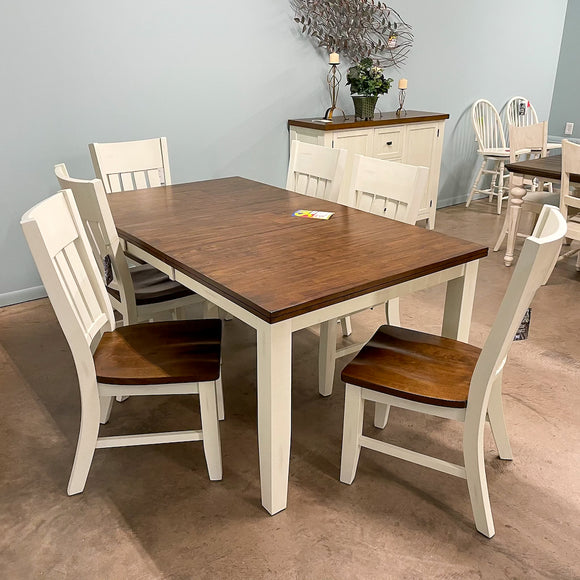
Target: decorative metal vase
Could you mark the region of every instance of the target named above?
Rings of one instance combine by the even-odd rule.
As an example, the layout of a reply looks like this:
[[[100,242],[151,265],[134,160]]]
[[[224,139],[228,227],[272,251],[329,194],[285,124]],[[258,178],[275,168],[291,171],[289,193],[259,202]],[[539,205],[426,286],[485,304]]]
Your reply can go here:
[[[355,111],[355,117],[365,120],[372,120],[374,116],[375,107],[378,100],[378,96],[362,96],[352,95]]]

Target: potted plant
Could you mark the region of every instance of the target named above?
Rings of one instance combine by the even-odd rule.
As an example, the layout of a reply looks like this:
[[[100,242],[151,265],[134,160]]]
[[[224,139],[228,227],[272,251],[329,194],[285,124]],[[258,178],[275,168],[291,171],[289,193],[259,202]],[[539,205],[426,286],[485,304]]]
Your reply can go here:
[[[350,91],[353,99],[355,110],[355,117],[368,120],[373,118],[376,104],[379,95],[387,93],[391,86],[393,79],[384,77],[382,68],[374,64],[373,60],[367,57],[362,59],[359,63],[349,68],[347,75],[347,85],[350,85]]]

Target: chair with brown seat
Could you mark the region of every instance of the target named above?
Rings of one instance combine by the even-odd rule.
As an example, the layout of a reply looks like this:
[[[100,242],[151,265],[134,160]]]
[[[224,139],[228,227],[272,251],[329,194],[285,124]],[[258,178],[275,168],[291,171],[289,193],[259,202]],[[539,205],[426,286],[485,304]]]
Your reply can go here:
[[[113,311],[72,194],[67,190],[58,193],[36,205],[22,217],[21,225],[49,297],[72,353],[78,377],[81,400],[81,417],[79,437],[73,467],[68,486],[68,495],[83,492],[95,449],[101,448],[202,440],[210,479],[222,479],[222,465],[216,395],[216,381],[220,378],[221,320],[176,321],[139,324],[116,329]],[[114,397],[130,395],[165,395],[170,394],[199,394],[201,429],[171,432],[99,437],[99,424],[108,421]]]
[[[149,320],[162,312],[173,311],[176,318],[178,310],[196,304],[206,304],[201,297],[149,264],[143,264],[129,268],[125,257],[101,180],[86,180],[70,178],[65,164],[55,165],[55,173],[61,188],[71,190],[100,270],[106,282],[107,290],[114,309],[121,314],[125,325]]]
[[[557,208],[545,205],[532,235],[525,242],[513,276],[490,333],[482,349],[454,340],[389,325],[382,326],[342,373],[342,379],[347,383],[346,392],[340,480],[350,485],[355,477],[361,446],[466,479],[477,530],[489,538],[495,534],[485,474],[483,440],[487,415],[501,459],[512,459],[512,453],[506,429],[501,398],[502,372],[509,349],[519,324],[535,293],[553,268],[566,227],[565,221]],[[464,422],[463,446],[464,466],[459,465],[362,435],[364,404],[366,400],[375,402],[375,427],[385,427],[391,406]]]

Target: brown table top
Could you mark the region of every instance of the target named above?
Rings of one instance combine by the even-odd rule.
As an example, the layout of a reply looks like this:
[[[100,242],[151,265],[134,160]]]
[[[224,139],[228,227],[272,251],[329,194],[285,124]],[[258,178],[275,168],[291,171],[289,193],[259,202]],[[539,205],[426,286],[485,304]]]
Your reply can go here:
[[[347,117],[339,116],[334,116],[331,122],[321,121],[323,116],[313,118],[293,119],[288,121],[288,126],[296,126],[326,131],[331,131],[341,129],[348,129],[372,127],[409,123],[431,122],[432,121],[445,120],[449,118],[449,114],[410,110],[398,117],[394,111],[376,114],[373,120],[365,121],[360,119],[355,120],[354,114]]]
[[[505,166],[508,171],[518,174],[549,179],[556,181],[561,180],[562,154],[552,155],[543,158],[539,158],[506,164]],[[576,182],[580,182],[580,175],[571,174],[571,181]]]
[[[309,197],[238,177],[109,194],[108,198],[120,236],[270,323],[282,321],[307,312],[484,257],[489,253],[486,247],[333,203]],[[291,214],[299,209],[336,212],[329,221],[295,217]]]

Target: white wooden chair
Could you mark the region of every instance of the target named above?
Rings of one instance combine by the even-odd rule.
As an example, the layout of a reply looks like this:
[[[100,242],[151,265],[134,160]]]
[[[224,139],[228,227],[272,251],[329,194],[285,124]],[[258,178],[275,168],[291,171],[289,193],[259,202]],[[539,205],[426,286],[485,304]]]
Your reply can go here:
[[[343,149],[324,147],[296,140],[292,140],[287,178],[286,189],[299,193],[331,201],[338,202],[340,188],[346,165],[347,151]]]
[[[107,285],[107,290],[114,309],[121,314],[125,325],[148,321],[161,312],[173,311],[173,317],[177,318],[178,310],[194,304],[206,303],[202,298],[150,265],[144,264],[129,268],[116,229],[111,211],[100,179],[86,180],[70,178],[65,164],[56,164],[55,173],[61,187],[72,191],[96,260],[104,280],[110,278]]]
[[[210,479],[222,479],[221,451],[216,398],[216,382],[220,376],[221,326],[220,320],[176,321],[141,324],[116,328],[111,304],[71,191],[65,189],[36,205],[22,217],[21,225],[45,287],[73,355],[79,383],[81,402],[81,417],[79,437],[73,467],[68,486],[68,495],[83,492],[95,449],[101,448],[202,440]],[[98,436],[99,424],[108,422],[114,397],[132,395],[165,395],[169,394],[198,394],[200,402],[201,430],[196,430],[103,437]]]
[[[482,162],[470,192],[466,205],[469,206],[475,194],[487,194],[491,203],[494,196],[497,200],[497,214],[501,213],[502,202],[507,191],[503,184],[508,175],[504,171],[505,162],[509,157],[509,151],[506,144],[503,128],[499,114],[491,102],[481,98],[472,105],[472,121],[478,144],[478,152],[482,157]],[[492,175],[489,189],[481,189],[480,182],[487,175]],[[491,161],[491,168],[486,167]]]
[[[520,127],[538,124],[538,117],[535,109],[532,104],[527,98],[520,96],[515,96],[509,100],[505,107],[507,126],[515,126]],[[555,149],[561,149],[562,145],[559,143],[550,143],[546,142],[546,147],[548,151]]]
[[[414,225],[417,221],[421,203],[427,194],[429,169],[425,167],[411,165],[354,154],[349,194],[349,199],[353,200],[355,208],[391,219]],[[336,359],[357,352],[364,344],[355,344],[336,350],[335,337],[328,324],[322,324],[321,330],[320,357],[332,357],[334,364],[326,365],[330,373],[334,368]],[[387,321],[391,324],[400,325],[399,298],[387,302],[385,309]],[[332,381],[328,379],[326,388],[332,389]],[[320,394],[327,396],[331,394],[331,390]]]
[[[580,197],[578,197],[578,190],[571,192],[570,183],[570,174],[580,174],[580,145],[571,142],[567,140],[562,140],[562,165],[561,186],[560,209],[567,222],[567,230],[566,237],[568,241],[580,241]],[[576,266],[576,270],[580,272],[580,248],[576,247],[563,254],[559,259],[563,260],[578,252]]]
[[[339,194],[345,170],[348,152],[343,149],[320,146],[293,139],[291,143],[290,156],[287,176],[286,189],[302,194],[335,202],[339,201]],[[341,319],[343,335],[347,336],[351,334],[351,328],[350,317]]]
[[[466,479],[477,530],[489,538],[495,534],[488,492],[484,462],[484,424],[488,419],[501,459],[513,459],[504,418],[501,396],[502,372],[510,346],[521,320],[537,289],[547,277],[555,262],[567,225],[557,208],[545,205],[532,236],[526,240],[509,286],[489,335],[482,349],[457,341],[416,331],[386,325],[381,327],[369,342],[341,373],[346,384],[346,392],[340,480],[350,485],[355,477],[361,446]],[[375,403],[375,427],[385,428],[391,406],[464,422],[463,447],[464,465],[458,465],[366,436],[362,434],[364,403],[367,399]]]
[[[521,155],[530,155],[543,157],[547,156],[547,143],[548,125],[546,121],[532,125],[513,125],[509,126],[510,144],[510,163],[518,161]],[[519,221],[521,211],[527,211],[539,217],[545,203],[558,207],[560,199],[559,194],[551,191],[544,191],[543,182],[540,180],[538,189],[532,181],[527,181],[528,191],[522,201],[521,210],[514,216],[507,211],[502,229],[494,247],[494,252],[499,250],[510,228],[514,228],[517,236],[524,237],[528,235],[518,233]],[[513,178],[510,174],[508,185],[510,192],[513,185]],[[514,223],[509,223],[512,218]]]
[[[112,193],[172,184],[171,179],[166,137],[152,139],[126,142],[108,143],[89,143],[89,148],[96,176],[103,182],[106,193]]]

